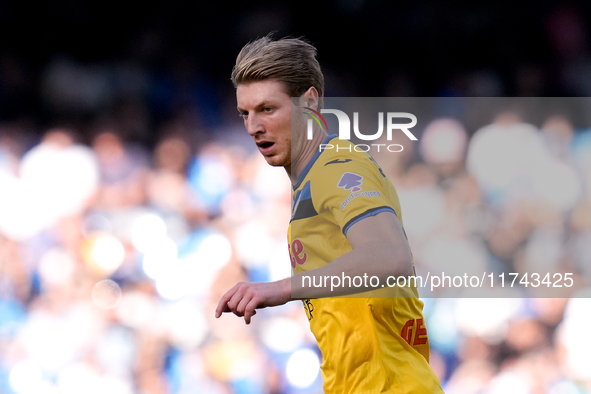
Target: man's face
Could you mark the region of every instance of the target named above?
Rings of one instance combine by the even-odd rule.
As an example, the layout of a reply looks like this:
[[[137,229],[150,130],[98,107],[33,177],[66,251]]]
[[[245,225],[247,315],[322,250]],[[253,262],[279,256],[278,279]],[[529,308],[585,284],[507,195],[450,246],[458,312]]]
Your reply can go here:
[[[289,171],[291,167],[291,122],[292,104],[290,96],[286,92],[284,86],[276,80],[263,80],[250,82],[238,85],[236,90],[237,98],[237,107],[244,119],[245,126],[248,132],[253,138],[259,150],[269,164],[273,166],[283,166]]]

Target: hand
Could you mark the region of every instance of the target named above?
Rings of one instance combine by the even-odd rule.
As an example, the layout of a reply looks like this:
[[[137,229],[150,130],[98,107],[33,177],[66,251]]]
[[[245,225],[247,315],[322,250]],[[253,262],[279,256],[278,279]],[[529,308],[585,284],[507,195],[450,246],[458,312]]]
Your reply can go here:
[[[239,282],[225,294],[221,298],[216,309],[215,317],[219,318],[223,312],[231,312],[240,317],[244,316],[246,324],[250,324],[251,318],[256,313],[255,309],[259,308],[282,305],[291,300],[291,283],[289,278],[275,282],[262,283],[256,282]]]

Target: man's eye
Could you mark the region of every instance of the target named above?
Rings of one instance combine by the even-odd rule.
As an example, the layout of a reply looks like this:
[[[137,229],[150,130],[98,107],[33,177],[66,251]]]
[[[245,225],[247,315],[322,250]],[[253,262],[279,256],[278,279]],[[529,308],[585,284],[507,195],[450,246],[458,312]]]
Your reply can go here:
[[[246,118],[248,116],[248,112],[239,112],[239,116],[243,118]]]
[[[272,112],[273,110],[273,108],[269,107],[264,108],[264,111],[267,112]]]

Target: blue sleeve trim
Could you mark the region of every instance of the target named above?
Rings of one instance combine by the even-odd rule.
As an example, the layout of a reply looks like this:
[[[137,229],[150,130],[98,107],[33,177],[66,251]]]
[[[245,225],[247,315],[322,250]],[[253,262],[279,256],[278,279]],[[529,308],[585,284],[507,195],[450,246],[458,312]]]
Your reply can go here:
[[[396,212],[392,207],[386,206],[381,206],[383,207],[378,207],[370,209],[359,215],[350,220],[343,228],[342,232],[346,236],[348,229],[354,224],[367,217],[375,215],[382,212],[392,212],[397,216]]]

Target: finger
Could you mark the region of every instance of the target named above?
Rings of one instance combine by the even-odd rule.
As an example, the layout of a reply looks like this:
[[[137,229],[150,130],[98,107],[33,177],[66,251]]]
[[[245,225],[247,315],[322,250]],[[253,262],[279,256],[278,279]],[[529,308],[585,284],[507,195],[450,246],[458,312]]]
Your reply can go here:
[[[249,302],[245,308],[244,314],[244,318],[247,325],[250,324],[252,316],[256,315],[256,307],[259,305],[260,301],[255,297],[253,297],[250,302]]]
[[[243,295],[235,309],[235,311],[239,313],[243,316],[246,308],[249,303],[250,303],[254,296],[251,292],[245,292],[247,293]]]
[[[241,286],[233,295],[229,301],[227,302],[227,306],[232,312],[238,316],[243,316],[243,310],[239,310],[238,308],[241,302],[244,298],[246,295],[245,286]]]
[[[232,298],[239,288],[239,284],[237,284],[222,296],[217,306],[215,313],[215,318],[219,318],[223,312],[228,312],[233,311],[229,308],[228,303]]]

